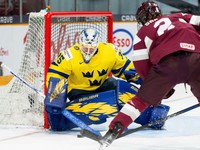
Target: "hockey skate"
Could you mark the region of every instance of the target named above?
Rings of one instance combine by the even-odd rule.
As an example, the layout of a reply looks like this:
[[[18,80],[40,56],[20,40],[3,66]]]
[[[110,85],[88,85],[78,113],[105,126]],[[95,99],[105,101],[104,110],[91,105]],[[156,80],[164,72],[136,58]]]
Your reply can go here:
[[[112,131],[111,129],[107,131],[107,132],[99,141],[100,145],[99,150],[103,150],[107,147],[118,137],[119,133],[123,128],[121,124],[120,123],[116,123]]]

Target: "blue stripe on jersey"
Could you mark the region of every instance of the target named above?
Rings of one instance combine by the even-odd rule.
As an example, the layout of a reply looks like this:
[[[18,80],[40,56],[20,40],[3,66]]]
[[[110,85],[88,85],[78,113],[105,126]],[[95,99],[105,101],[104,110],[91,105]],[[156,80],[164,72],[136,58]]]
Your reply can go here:
[[[119,75],[117,77],[120,77],[122,73],[124,72],[125,69],[127,68],[128,65],[132,62],[128,59],[123,67],[124,67],[117,70],[113,70],[111,71],[113,74],[118,74],[119,73]],[[119,72],[120,72],[120,73]]]
[[[128,59],[123,67],[120,72],[118,76],[116,77],[120,77],[125,70],[131,62],[129,59]]]
[[[68,78],[69,75],[55,70],[53,69],[49,69],[48,72],[51,73],[57,74],[65,78]]]

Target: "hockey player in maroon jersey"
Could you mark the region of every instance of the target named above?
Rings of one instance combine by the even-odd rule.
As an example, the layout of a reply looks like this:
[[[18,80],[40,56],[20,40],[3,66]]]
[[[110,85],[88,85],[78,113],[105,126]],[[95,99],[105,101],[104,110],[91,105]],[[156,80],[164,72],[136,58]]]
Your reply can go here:
[[[109,130],[106,135],[115,138],[121,134],[138,116],[146,108],[151,105],[155,106],[160,104],[163,98],[168,98],[174,91],[173,89],[175,85],[182,83],[190,85],[192,93],[198,100],[200,103],[200,37],[199,33],[200,25],[200,16],[192,15],[191,14],[177,13],[166,16],[162,15],[161,11],[157,4],[153,1],[148,1],[141,4],[136,13],[136,19],[140,28],[135,38],[134,47],[133,60],[136,70],[142,78],[143,82],[138,92],[129,103],[125,104],[124,106],[118,114],[111,122],[109,126]],[[105,143],[114,140],[107,137],[102,141]]]

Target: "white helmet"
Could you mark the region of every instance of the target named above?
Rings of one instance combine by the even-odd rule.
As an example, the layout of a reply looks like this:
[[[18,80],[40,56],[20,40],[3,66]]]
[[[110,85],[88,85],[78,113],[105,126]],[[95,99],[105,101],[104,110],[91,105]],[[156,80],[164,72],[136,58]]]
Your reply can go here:
[[[84,58],[84,60],[87,64],[89,62],[92,57],[96,52],[98,47],[99,41],[99,35],[97,31],[93,29],[83,29],[85,30],[81,31],[79,39],[80,47],[81,52]]]

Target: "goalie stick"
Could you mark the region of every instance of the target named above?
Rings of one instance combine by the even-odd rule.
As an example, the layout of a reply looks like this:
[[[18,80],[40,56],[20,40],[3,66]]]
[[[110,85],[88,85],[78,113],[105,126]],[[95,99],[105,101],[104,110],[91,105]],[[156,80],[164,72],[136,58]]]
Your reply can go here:
[[[7,70],[15,77],[23,83],[33,90],[37,93],[40,94],[44,99],[45,97],[45,96],[42,92],[37,89],[33,87],[29,84],[23,79],[21,78],[15,73],[6,65],[3,63],[2,62],[1,67],[3,67]]]
[[[101,136],[101,133],[99,131],[95,130],[94,129],[90,127],[78,118],[73,114],[67,110],[66,109],[62,111],[62,113],[65,117],[71,121],[79,127],[84,130],[87,130],[94,134],[94,135]],[[42,92],[37,89],[33,87],[23,79],[21,78],[15,73],[6,65],[3,63],[2,62],[1,66],[8,70],[11,74],[23,83],[29,87],[29,88],[33,90],[41,96],[43,97],[41,98],[45,98],[45,96]]]
[[[109,146],[115,139],[118,139],[131,134],[138,131],[142,130],[148,127],[162,122],[179,115],[187,112],[199,107],[200,105],[200,103],[196,104],[181,110],[170,115],[169,115],[166,117],[162,119],[157,120],[153,122],[151,122],[142,126],[132,129],[129,130],[117,137],[116,135],[114,138],[109,138],[112,137],[112,134],[109,135],[109,130],[104,136],[100,136],[96,135],[91,132],[87,130],[83,129],[80,133],[82,136],[87,137],[100,143],[100,149],[98,150],[103,150],[104,148]],[[107,141],[104,140],[109,140]]]

